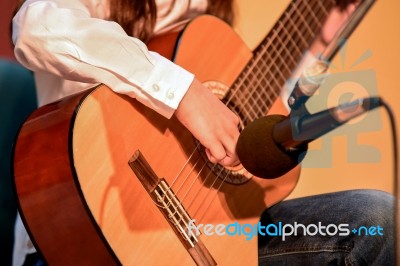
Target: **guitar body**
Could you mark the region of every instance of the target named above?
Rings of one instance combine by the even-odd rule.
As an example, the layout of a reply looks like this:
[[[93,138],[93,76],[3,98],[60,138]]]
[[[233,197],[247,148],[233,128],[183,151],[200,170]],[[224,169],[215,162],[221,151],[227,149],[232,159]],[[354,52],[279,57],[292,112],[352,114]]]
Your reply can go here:
[[[199,224],[256,224],[265,209],[285,198],[295,186],[299,175],[298,167],[280,178],[269,180],[253,177],[240,184],[232,184],[223,180],[215,170],[208,164],[190,133],[174,118],[168,120],[134,100],[117,94],[103,84],[89,91],[68,97],[60,101],[40,108],[31,115],[21,129],[16,143],[14,168],[16,189],[23,218],[34,242],[50,265],[195,265],[194,261],[171,227],[128,164],[128,161],[136,150],[140,150],[156,174],[167,181],[190,216]],[[229,88],[252,57],[252,53],[237,35],[225,24],[211,16],[203,16],[190,23],[181,35],[177,48],[163,46],[160,52],[167,56],[172,54],[175,62],[193,73],[203,82]],[[257,265],[257,237],[253,236],[249,241],[245,235],[228,236],[208,235],[202,234],[200,239],[218,265]],[[286,114],[282,103],[277,101],[270,112]],[[153,43],[148,47],[157,50],[157,44]]]

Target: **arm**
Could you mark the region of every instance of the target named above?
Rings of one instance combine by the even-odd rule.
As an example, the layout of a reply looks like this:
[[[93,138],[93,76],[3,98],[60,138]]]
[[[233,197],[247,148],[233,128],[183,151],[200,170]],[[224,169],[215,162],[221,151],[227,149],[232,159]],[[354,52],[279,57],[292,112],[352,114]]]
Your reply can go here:
[[[129,95],[163,115],[170,118],[194,78],[193,75],[159,55],[148,51],[145,45],[137,39],[128,36],[119,25],[113,22],[91,17],[89,10],[78,0],[58,1],[39,1],[35,0],[26,2],[13,20],[13,40],[15,44],[15,55],[19,62],[32,71],[44,71],[68,80],[90,83],[104,83],[117,92]],[[173,90],[173,97],[167,97],[171,92]]]
[[[237,162],[235,151],[236,140],[239,134],[237,127],[237,118],[207,89],[188,72],[158,54],[148,51],[146,46],[137,39],[128,36],[117,23],[91,17],[89,10],[79,1],[75,0],[61,1],[43,1],[33,0],[25,3],[14,19],[13,24],[13,40],[15,44],[15,54],[18,60],[26,67],[34,71],[46,71],[65,79],[91,83],[105,83],[117,92],[129,95],[168,118],[175,113],[177,117],[205,147],[210,160],[225,165],[230,165]]]
[[[332,41],[335,35],[340,28],[352,14],[355,10],[360,1],[358,0],[339,0],[337,6],[333,7],[324,24],[321,31],[312,45],[309,51],[316,56],[320,55],[324,50],[328,44]]]

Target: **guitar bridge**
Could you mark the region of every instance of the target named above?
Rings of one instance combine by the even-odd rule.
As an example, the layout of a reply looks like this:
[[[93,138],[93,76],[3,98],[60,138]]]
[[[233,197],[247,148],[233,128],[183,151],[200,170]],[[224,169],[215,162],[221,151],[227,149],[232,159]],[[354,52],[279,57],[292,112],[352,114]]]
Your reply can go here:
[[[197,232],[189,231],[189,224],[192,220],[191,218],[167,183],[165,179],[158,177],[143,156],[138,149],[131,158],[128,163],[146,190],[173,230],[193,259],[197,265],[204,265],[211,266],[217,264],[207,249],[198,237]]]
[[[188,225],[192,219],[191,218],[177,198],[171,188],[169,187],[164,179],[161,179],[155,190],[153,192],[153,196],[156,204],[165,217],[174,225],[175,229],[181,236],[185,242],[185,246],[188,248],[193,248],[198,242],[197,234],[188,230]]]

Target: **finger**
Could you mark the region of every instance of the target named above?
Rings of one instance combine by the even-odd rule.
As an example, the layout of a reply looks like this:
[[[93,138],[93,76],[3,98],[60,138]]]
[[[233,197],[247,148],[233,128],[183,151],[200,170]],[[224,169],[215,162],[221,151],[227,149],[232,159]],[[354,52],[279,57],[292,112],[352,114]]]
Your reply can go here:
[[[215,163],[217,163],[223,166],[235,166],[239,164],[240,163],[237,157],[232,157],[228,156],[228,155],[222,158],[223,159],[218,159],[211,155],[210,151],[207,148],[206,153],[206,154],[210,162]]]
[[[225,150],[226,156],[221,164],[225,166],[233,166],[239,164],[239,160],[236,151],[236,147],[237,141],[239,134],[233,138],[225,138],[223,142],[223,145]]]
[[[357,6],[357,4],[356,4],[352,3],[354,4],[350,4],[346,7],[345,11],[349,17],[353,12],[354,12]]]
[[[237,157],[236,156],[234,157],[227,156],[218,163],[221,164],[223,166],[229,167],[238,165],[240,163]]]
[[[210,149],[205,149],[206,154],[210,162],[214,163],[218,163],[223,166],[235,166],[239,164],[240,163],[236,153],[224,150],[220,152],[215,156]]]
[[[211,148],[207,148],[205,151],[208,158],[212,163],[217,163],[219,162],[226,157],[226,153],[224,148],[223,148],[222,144],[214,144],[216,145],[211,145]]]

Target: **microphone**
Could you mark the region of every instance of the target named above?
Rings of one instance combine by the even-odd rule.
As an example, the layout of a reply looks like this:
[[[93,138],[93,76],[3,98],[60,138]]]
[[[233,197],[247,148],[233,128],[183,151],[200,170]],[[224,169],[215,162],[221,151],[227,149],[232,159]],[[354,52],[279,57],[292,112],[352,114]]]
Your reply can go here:
[[[342,125],[356,117],[382,105],[380,97],[370,97],[343,104],[329,109],[312,114],[301,112],[296,112],[292,113],[288,116],[278,115],[268,115],[255,120],[244,128],[239,137],[236,148],[237,154],[243,166],[247,171],[256,176],[269,179],[276,178],[281,176],[292,169],[303,160],[308,148],[308,143]]]
[[[291,110],[295,110],[301,108],[320,86],[325,80],[328,75],[328,70],[329,66],[327,61],[318,60],[308,67],[304,69],[301,76],[297,81],[288,99],[287,103]]]

